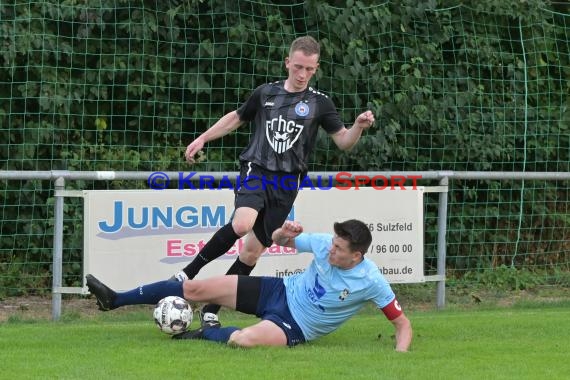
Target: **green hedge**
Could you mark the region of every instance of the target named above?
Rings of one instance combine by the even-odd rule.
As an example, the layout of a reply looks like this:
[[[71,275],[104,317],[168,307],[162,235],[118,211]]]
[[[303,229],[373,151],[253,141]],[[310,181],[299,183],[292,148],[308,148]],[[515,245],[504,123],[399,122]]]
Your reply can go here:
[[[284,77],[283,59],[292,38],[305,34],[315,35],[322,43],[321,68],[316,79],[317,87],[331,96],[347,123],[368,106],[376,113],[377,123],[352,152],[340,153],[330,145],[330,140],[321,135],[310,170],[416,170],[569,171],[570,101],[568,95],[570,72],[567,5],[552,9],[546,2],[512,0],[467,2],[402,0],[378,5],[364,1],[255,2],[251,1],[145,1],[103,0],[91,2],[73,1],[5,2],[0,6],[0,99],[0,168],[14,170],[189,170],[181,157],[187,143],[225,113],[237,107],[256,85]],[[449,243],[450,265],[460,268],[509,263],[510,226],[501,225],[500,216],[518,215],[517,204],[524,204],[525,225],[537,224],[533,215],[545,215],[542,222],[555,226],[552,241],[562,241],[569,222],[556,208],[555,200],[568,201],[567,184],[555,183],[522,189],[518,182],[455,182],[450,197]],[[34,265],[49,270],[51,221],[50,208],[51,186],[37,181],[11,182],[1,183],[3,193],[2,250],[0,261],[8,271]],[[195,170],[237,170],[236,156],[248,140],[248,131],[241,131],[209,145],[208,160]],[[462,258],[465,231],[470,231],[469,241],[505,241],[507,252],[497,260],[496,248],[481,247],[480,253]],[[68,273],[79,275],[81,256],[81,231],[78,222],[69,227],[72,238]],[[141,186],[121,182],[105,183],[69,183],[76,188]],[[68,206],[65,213],[71,221],[81,221],[81,207]],[[496,226],[481,226],[472,215],[487,218],[497,215]],[[38,246],[40,254],[30,259],[30,247]]]

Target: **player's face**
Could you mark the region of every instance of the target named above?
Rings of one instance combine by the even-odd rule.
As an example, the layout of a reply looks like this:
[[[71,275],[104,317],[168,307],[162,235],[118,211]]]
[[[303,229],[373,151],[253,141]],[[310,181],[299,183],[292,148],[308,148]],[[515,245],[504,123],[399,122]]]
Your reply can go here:
[[[318,54],[306,55],[301,51],[296,51],[290,56],[285,59],[285,65],[288,71],[288,77],[287,82],[290,87],[288,90],[295,92],[299,92],[306,89],[311,78],[316,72],[319,65],[318,62],[319,57]]]
[[[353,267],[358,264],[361,260],[362,256],[360,252],[356,251],[352,251],[349,247],[349,242],[335,235],[333,238],[331,247],[329,250],[329,256],[328,260],[331,265],[338,267],[342,269],[349,269]]]

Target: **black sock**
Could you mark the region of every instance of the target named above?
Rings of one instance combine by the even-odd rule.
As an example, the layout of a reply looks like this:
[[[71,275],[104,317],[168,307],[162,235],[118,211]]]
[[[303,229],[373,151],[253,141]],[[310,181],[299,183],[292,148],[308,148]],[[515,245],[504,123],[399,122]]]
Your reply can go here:
[[[224,226],[215,233],[202,249],[195,259],[183,269],[189,279],[193,279],[197,275],[201,268],[211,261],[225,254],[234,244],[240,237],[234,231],[230,222]]]
[[[250,266],[240,261],[239,256],[236,260],[228,270],[226,274],[231,275],[237,274],[238,275],[249,275],[252,271],[256,265]],[[202,308],[202,312],[205,313],[207,312],[217,314],[220,309],[219,305],[212,304],[208,304]]]
[[[255,263],[252,267],[242,262],[238,257],[236,260],[228,270],[225,275],[243,275],[248,276],[252,271],[255,267]]]

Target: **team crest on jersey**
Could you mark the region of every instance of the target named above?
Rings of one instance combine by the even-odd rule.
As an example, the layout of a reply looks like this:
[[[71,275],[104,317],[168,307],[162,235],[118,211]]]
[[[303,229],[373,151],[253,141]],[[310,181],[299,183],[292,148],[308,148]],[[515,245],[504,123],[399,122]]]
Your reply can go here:
[[[303,125],[298,124],[293,120],[288,120],[279,115],[279,117],[266,121],[266,136],[269,143],[275,152],[280,154],[283,153],[291,148],[299,138],[304,127]]]
[[[304,117],[308,115],[310,110],[308,104],[302,101],[295,106],[295,111],[298,116]]]

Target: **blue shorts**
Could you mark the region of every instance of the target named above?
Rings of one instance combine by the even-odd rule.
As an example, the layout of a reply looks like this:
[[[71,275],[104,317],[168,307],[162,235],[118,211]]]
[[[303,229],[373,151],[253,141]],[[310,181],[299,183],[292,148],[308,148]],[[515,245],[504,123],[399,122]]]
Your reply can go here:
[[[287,345],[291,347],[306,342],[305,338],[300,328],[293,318],[288,307],[286,293],[286,289],[282,278],[266,277],[261,277],[261,287],[256,311],[256,315],[262,319],[271,321],[281,328],[284,332],[287,338]]]

